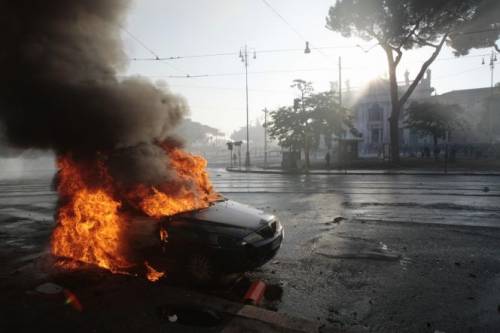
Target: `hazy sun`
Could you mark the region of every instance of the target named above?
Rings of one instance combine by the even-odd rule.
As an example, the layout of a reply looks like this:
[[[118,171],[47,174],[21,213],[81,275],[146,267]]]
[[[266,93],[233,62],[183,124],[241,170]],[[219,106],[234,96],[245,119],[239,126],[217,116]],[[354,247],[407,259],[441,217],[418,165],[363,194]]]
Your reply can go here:
[[[342,57],[342,71],[343,83],[348,80],[352,88],[362,88],[365,84],[374,79],[387,77],[387,61],[384,52],[375,46],[374,48],[366,52],[361,49],[354,49]]]

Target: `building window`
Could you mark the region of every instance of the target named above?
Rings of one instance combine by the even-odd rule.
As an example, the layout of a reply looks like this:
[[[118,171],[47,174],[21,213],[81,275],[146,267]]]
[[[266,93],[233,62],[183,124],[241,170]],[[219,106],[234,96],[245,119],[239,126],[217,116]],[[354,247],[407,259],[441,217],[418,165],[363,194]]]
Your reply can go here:
[[[371,143],[380,143],[381,141],[382,131],[381,128],[371,128]]]
[[[383,119],[383,109],[378,103],[374,103],[368,110],[368,117],[369,121],[382,121]]]

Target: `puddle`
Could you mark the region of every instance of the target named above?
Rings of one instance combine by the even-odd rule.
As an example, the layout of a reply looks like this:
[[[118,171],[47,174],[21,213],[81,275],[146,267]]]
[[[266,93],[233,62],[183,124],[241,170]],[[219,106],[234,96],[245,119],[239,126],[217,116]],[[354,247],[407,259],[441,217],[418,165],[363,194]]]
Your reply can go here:
[[[316,240],[314,252],[319,255],[329,258],[336,259],[362,259],[388,261],[399,261],[402,257],[400,253],[390,250],[386,244],[382,242],[376,242],[361,238],[349,237],[343,237],[332,234],[323,234]]]
[[[167,305],[159,307],[158,310],[160,318],[165,321],[185,326],[202,327],[215,327],[221,324],[223,320],[221,315],[217,312],[207,307],[187,304],[188,305]]]

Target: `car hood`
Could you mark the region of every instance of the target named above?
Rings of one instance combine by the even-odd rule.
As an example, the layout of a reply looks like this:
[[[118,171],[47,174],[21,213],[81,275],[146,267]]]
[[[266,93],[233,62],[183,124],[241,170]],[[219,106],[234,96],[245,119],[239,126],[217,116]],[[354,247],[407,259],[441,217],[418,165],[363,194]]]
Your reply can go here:
[[[214,202],[210,207],[200,210],[183,214],[182,215],[199,220],[223,224],[236,227],[248,229],[257,229],[264,224],[275,218],[272,214],[267,214],[260,210],[253,207],[230,200]]]

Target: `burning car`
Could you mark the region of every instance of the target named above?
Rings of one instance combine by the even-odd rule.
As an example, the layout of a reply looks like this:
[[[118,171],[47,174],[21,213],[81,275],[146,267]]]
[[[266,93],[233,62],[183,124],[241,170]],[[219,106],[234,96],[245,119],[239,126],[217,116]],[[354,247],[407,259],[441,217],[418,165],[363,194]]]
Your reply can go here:
[[[185,272],[197,282],[208,282],[228,273],[243,272],[262,265],[273,257],[280,247],[283,237],[283,229],[276,217],[256,209],[224,198],[212,188],[206,168],[206,160],[165,143],[157,146],[159,152],[168,157],[166,166],[171,174],[169,179],[154,186],[140,182],[124,183],[115,177],[109,165],[109,156],[101,152],[95,159],[78,160],[69,155],[58,157],[58,170],[53,183],[59,194],[58,208],[56,214],[57,223],[51,238],[51,252],[54,257],[64,259],[58,263],[58,267],[69,268],[77,267],[79,263],[95,265],[115,273],[129,273],[142,275],[143,269],[151,282],[175,272]]]
[[[275,216],[225,198],[221,198],[213,203],[207,208],[179,214],[161,219],[157,225],[160,242],[154,242],[147,252],[147,261],[154,263],[156,267],[167,266],[167,271],[171,271],[171,267],[181,268],[192,278],[197,282],[204,282],[212,280],[222,274],[238,273],[253,269],[262,265],[274,257],[281,246],[284,235],[283,227]]]

